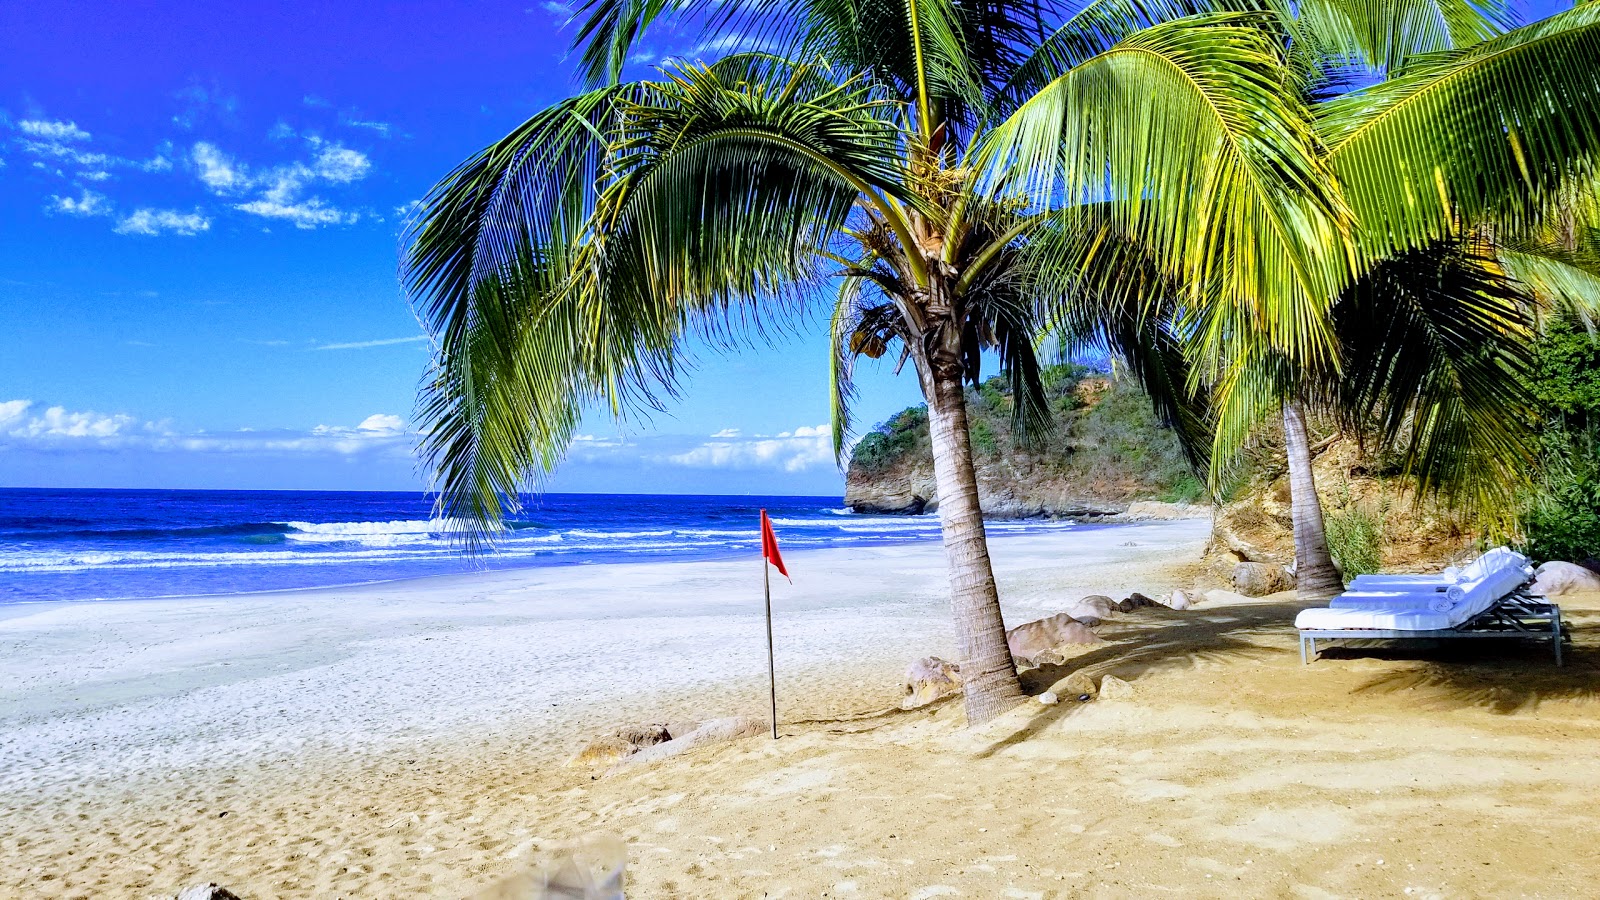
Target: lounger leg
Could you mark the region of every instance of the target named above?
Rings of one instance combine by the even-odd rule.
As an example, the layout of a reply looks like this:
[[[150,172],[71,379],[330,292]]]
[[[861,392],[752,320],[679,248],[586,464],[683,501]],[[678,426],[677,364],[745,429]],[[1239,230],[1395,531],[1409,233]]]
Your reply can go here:
[[[1302,660],[1302,665],[1307,665],[1309,661],[1308,659],[1306,641],[1308,640],[1302,635],[1299,642],[1300,644],[1300,653]]]
[[[1560,667],[1564,665],[1561,645],[1562,641],[1562,626],[1559,607],[1554,609],[1551,619],[1552,637],[1556,667]]]

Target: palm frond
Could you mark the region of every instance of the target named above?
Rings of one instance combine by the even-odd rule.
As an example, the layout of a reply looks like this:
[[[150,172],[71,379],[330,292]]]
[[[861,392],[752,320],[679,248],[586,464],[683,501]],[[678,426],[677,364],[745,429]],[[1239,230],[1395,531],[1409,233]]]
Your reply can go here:
[[[1400,76],[1413,61],[1430,54],[1469,47],[1504,33],[1518,25],[1516,14],[1507,0],[1388,0],[1379,4],[1360,0],[1301,0],[1296,5],[1296,17],[1303,34],[1315,34],[1322,49],[1343,57],[1339,62],[1359,66],[1370,73]]]
[[[1333,353],[1325,318],[1327,300],[1350,278],[1343,240],[1347,217],[1302,105],[1289,89],[1282,53],[1257,15],[1216,15],[1182,19],[1141,31],[1050,83],[997,129],[988,151],[991,183],[1025,196],[1051,198],[1065,206],[1098,202],[1123,235],[1143,245],[1166,278],[1186,286],[1189,302],[1210,307],[1205,342],[1214,361],[1228,341],[1258,335],[1297,358],[1322,359]]]
[[[1600,6],[1585,5],[1460,51],[1410,66],[1402,76],[1323,105],[1319,126],[1330,151],[1330,162],[1361,225],[1359,246],[1367,260],[1381,259],[1458,235],[1467,227],[1493,220],[1515,230],[1526,227],[1567,185],[1592,182],[1600,149],[1600,72],[1592,62],[1600,56]]]
[[[1385,445],[1399,448],[1406,467],[1424,493],[1440,493],[1466,507],[1505,508],[1534,461],[1532,399],[1528,389],[1531,361],[1531,300],[1483,248],[1452,241],[1394,257],[1377,266],[1341,298],[1331,313],[1345,351],[1346,368],[1327,386],[1348,430],[1374,429]]]

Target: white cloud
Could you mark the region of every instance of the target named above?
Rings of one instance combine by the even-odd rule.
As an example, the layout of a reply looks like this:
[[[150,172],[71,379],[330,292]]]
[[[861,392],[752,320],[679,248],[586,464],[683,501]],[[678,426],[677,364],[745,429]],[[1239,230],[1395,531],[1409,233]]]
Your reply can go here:
[[[338,145],[324,147],[318,154],[314,163],[316,174],[325,180],[336,183],[348,183],[364,178],[371,167],[368,158],[361,152]]]
[[[0,433],[6,433],[13,422],[23,416],[28,408],[32,406],[32,401],[26,400],[12,400],[0,402]]]
[[[419,335],[407,337],[383,339],[355,342],[335,343],[321,345],[315,348],[319,350],[341,350],[362,349],[420,342],[428,340],[426,336]]]
[[[373,120],[363,120],[347,116],[342,119],[342,123],[350,127],[371,130],[383,138],[390,138],[393,126],[389,123]]]
[[[375,414],[368,417],[356,426],[358,431],[377,433],[398,433],[405,431],[405,422],[401,417],[390,414]]]
[[[726,429],[713,436],[713,440],[682,452],[666,455],[657,461],[693,468],[736,469],[773,469],[791,473],[803,471],[819,466],[834,466],[830,426],[805,426],[771,437],[756,436],[748,439],[740,438],[738,429]]]
[[[317,198],[291,203],[265,199],[235,205],[238,210],[266,218],[289,220],[298,229],[308,230],[327,225],[352,224],[360,217],[354,213],[348,213],[325,205]]]
[[[288,221],[297,228],[307,230],[329,225],[350,224],[359,220],[359,214],[338,209],[315,196],[305,196],[307,187],[316,183],[347,184],[364,178],[372,168],[368,157],[359,151],[313,137],[307,141],[316,152],[310,163],[296,162],[279,165],[258,173],[209,142],[197,142],[192,148],[191,157],[200,180],[219,195],[234,196],[255,192],[256,198],[234,204],[235,209],[264,218]]]
[[[570,17],[575,10],[571,4],[554,0],[547,0],[540,5],[546,11],[554,15],[564,17]]]
[[[27,440],[31,441],[80,438],[103,439],[116,437],[135,422],[133,417],[125,415],[103,415],[92,412],[71,412],[60,406],[53,406],[36,415],[28,414],[34,403],[28,400],[13,400],[0,403],[0,439]]]
[[[83,149],[78,145],[91,139],[91,134],[70,121],[24,120],[15,126],[22,136],[17,145],[26,153],[90,170],[77,176],[93,180],[101,180],[109,176],[108,170],[114,168],[130,168],[148,171],[164,171],[171,167],[170,161],[158,154],[150,160],[142,161]],[[50,167],[36,160],[35,166],[49,171]],[[56,168],[55,174],[63,178],[68,174]]]
[[[103,171],[91,171],[78,173],[77,178],[84,181],[95,182],[101,182],[109,179],[112,177],[110,173],[102,170]]]
[[[251,184],[251,180],[244,168],[233,159],[214,145],[207,142],[197,142],[192,148],[191,159],[197,170],[200,180],[217,193],[232,193],[243,190]]]
[[[105,196],[85,188],[78,199],[56,195],[51,195],[51,204],[46,208],[50,211],[75,216],[99,216],[110,215],[111,207]]]
[[[141,208],[119,222],[115,229],[116,233],[154,236],[166,233],[191,236],[210,229],[210,220],[197,211],[193,213],[184,213],[173,210],[160,210],[148,208]]]
[[[243,429],[231,432],[176,432],[165,422],[141,421],[128,414],[107,415],[94,412],[75,412],[56,405],[34,413],[35,404],[28,400],[0,401],[0,449],[64,450],[75,449],[144,450],[162,452],[260,453],[350,456],[373,453],[408,457],[415,437],[401,417],[388,414],[372,414],[355,427],[320,425],[307,431]]]
[[[90,134],[76,126],[73,121],[22,120],[16,126],[24,134],[50,142],[67,141],[85,141],[90,139]]]

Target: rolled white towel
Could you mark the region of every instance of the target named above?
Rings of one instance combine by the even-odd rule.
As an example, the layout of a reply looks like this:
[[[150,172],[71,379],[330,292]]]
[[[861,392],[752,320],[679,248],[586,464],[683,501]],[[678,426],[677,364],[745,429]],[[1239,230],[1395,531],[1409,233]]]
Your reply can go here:
[[[1456,605],[1457,601],[1450,599],[1448,593],[1438,595],[1428,603],[1428,608],[1432,611],[1442,613],[1449,613]]]

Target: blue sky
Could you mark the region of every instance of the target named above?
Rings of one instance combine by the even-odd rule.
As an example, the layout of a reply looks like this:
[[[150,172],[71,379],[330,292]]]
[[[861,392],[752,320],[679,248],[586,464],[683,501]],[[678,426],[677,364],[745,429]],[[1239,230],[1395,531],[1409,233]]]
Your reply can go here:
[[[418,324],[397,286],[396,267],[403,211],[456,163],[571,89],[566,8],[557,2],[267,4],[232,2],[12,2],[0,5],[0,333],[0,486],[405,489],[425,486],[412,460],[409,415],[427,356]],[[837,493],[843,484],[827,450],[825,324],[818,317],[770,347],[734,355],[704,354],[680,405],[622,431],[597,415],[550,486],[559,491]],[[867,366],[858,415],[868,425],[919,399],[913,379]],[[701,51],[695,35],[666,32],[646,39],[635,63]]]

